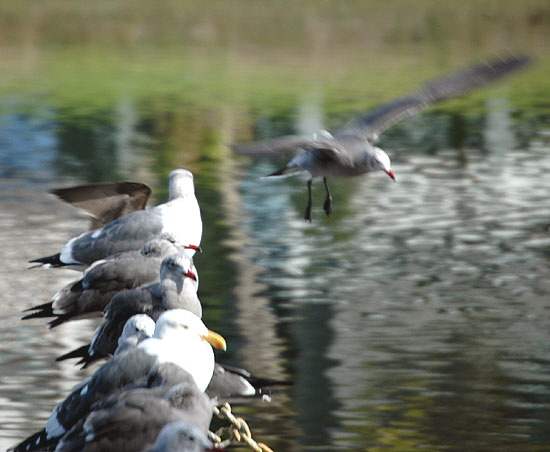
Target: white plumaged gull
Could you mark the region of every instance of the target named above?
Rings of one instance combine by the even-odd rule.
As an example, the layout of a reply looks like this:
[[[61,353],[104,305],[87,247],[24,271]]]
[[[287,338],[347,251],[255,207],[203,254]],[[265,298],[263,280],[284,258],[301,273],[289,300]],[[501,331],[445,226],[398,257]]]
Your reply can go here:
[[[311,221],[312,198],[311,188],[313,178],[322,176],[326,192],[326,197],[323,208],[328,217],[332,212],[332,198],[327,181],[327,177],[345,177],[356,176],[375,171],[383,171],[395,180],[395,176],[391,168],[390,159],[385,151],[375,146],[379,135],[396,123],[416,113],[424,108],[450,98],[463,95],[474,89],[499,79],[529,64],[532,59],[526,56],[502,58],[458,71],[432,81],[419,91],[411,93],[375,108],[363,115],[334,134],[323,131],[312,136],[288,136],[247,143],[237,143],[231,146],[237,152],[245,155],[260,156],[300,152],[285,166],[266,177],[287,176],[307,171],[311,176],[307,183],[308,193],[308,200],[305,213],[305,221]]]
[[[115,294],[126,289],[132,289],[159,281],[161,263],[164,258],[174,253],[183,252],[183,248],[199,249],[193,245],[183,246],[177,243],[171,234],[163,233],[158,237],[146,242],[139,251],[129,251],[116,254],[95,262],[85,271],[81,279],[66,286],[58,291],[54,296],[51,302],[35,306],[24,311],[37,311],[22,317],[26,319],[56,317],[47,324],[50,329],[68,321],[89,317],[93,315],[100,315]],[[196,275],[196,269],[191,269]]]
[[[75,386],[65,400],[55,408],[48,420],[45,428],[31,436],[10,450],[18,451],[33,450],[53,450],[58,440],[68,429],[59,421],[69,415],[63,411],[73,408],[73,401],[80,399],[82,390],[90,383],[91,377]],[[149,338],[154,334],[155,326],[155,322],[148,316],[144,314],[140,314],[131,317],[126,323],[118,342],[118,346],[115,352],[115,356],[119,356],[135,348],[143,340]]]
[[[160,365],[151,372],[146,385],[126,388],[94,404],[90,413],[78,421],[61,439],[55,450],[69,452],[86,452],[115,451],[138,452],[152,447],[159,433],[165,425],[174,421],[181,421],[193,426],[204,436],[207,432],[212,418],[214,403],[204,392],[200,391],[191,375],[176,365],[169,363]]]
[[[203,452],[212,449],[213,445],[206,434],[193,425],[182,421],[175,421],[168,424],[163,428],[158,436],[153,449],[150,449],[149,452]]]
[[[157,321],[153,337],[144,340],[134,349],[118,354],[97,370],[87,383],[81,385],[56,407],[47,423],[46,428],[36,433],[10,450],[18,452],[42,450],[46,447],[55,447],[60,438],[82,418],[88,414],[93,404],[129,385],[143,383],[153,368],[159,364],[174,363],[192,376],[200,391],[204,391],[211,379],[214,367],[214,356],[212,347],[225,350],[226,346],[225,341],[220,335],[207,329],[203,322],[195,315],[189,311],[181,309],[174,309],[163,313]]]
[[[118,293],[111,299],[104,311],[105,321],[98,327],[90,344],[80,347],[56,359],[60,361],[67,359],[80,358],[79,364],[84,364],[84,367],[97,360],[111,355],[115,350],[118,338],[127,319],[133,315],[141,313],[145,313],[156,320],[162,312],[172,309],[186,309],[201,317],[202,309],[197,293],[197,278],[193,270],[192,259],[185,255],[177,254],[164,258],[160,270],[160,282],[132,290],[125,290]]]
[[[90,230],[95,230],[120,217],[139,210],[144,210],[152,190],[147,185],[137,182],[121,181],[119,182],[111,182],[95,183],[69,187],[53,189],[50,192],[62,200],[83,210],[89,214],[92,218]]]
[[[132,212],[111,222],[99,229],[82,234],[70,240],[63,248],[60,253],[30,261],[51,267],[74,266],[86,267],[96,261],[120,252],[138,250],[147,241],[162,233],[171,233],[177,242],[184,244],[200,245],[202,234],[202,223],[199,206],[194,191],[193,175],[189,170],[179,169],[171,172],[169,178],[169,201],[147,210]],[[194,255],[194,250],[187,250],[190,256]]]

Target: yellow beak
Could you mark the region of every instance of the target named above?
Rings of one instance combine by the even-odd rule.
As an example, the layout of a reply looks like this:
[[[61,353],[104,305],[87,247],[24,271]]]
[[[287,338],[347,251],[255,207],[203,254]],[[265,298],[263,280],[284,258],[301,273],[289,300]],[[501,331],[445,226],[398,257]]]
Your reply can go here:
[[[203,340],[208,341],[206,342],[210,343],[213,348],[220,349],[226,351],[227,348],[225,339],[219,334],[213,331],[209,330],[208,329],[208,334],[205,336],[201,336]]]

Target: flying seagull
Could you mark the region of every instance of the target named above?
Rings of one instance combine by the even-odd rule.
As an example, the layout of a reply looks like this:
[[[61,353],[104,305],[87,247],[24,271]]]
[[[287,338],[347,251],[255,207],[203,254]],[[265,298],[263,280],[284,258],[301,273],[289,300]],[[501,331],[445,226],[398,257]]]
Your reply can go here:
[[[288,136],[247,143],[236,143],[231,146],[235,152],[246,155],[259,156],[298,152],[286,166],[268,175],[267,177],[286,176],[305,171],[309,172],[311,176],[307,183],[308,193],[308,201],[305,213],[305,220],[311,222],[312,196],[311,189],[313,177],[322,177],[326,191],[324,210],[328,217],[332,212],[332,198],[327,181],[328,177],[345,177],[356,176],[375,171],[383,171],[395,181],[395,176],[391,168],[390,159],[385,151],[375,145],[380,134],[398,122],[429,106],[450,98],[466,94],[472,90],[499,79],[531,63],[531,58],[527,56],[512,56],[469,67],[431,81],[424,88],[379,106],[361,116],[333,134],[323,131],[312,136]]]

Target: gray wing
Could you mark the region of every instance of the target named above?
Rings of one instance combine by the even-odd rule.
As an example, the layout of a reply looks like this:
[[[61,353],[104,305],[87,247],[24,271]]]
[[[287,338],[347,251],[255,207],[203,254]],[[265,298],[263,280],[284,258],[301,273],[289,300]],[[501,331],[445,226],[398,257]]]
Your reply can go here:
[[[101,261],[97,261],[86,270],[82,279],[66,286],[58,291],[53,298],[52,302],[35,306],[27,310],[38,311],[25,316],[24,319],[31,318],[54,317],[56,318],[48,323],[48,328],[54,328],[68,321],[89,317],[95,314],[100,315],[110,301],[117,293],[127,289],[132,289],[159,281],[160,277],[159,273],[162,260],[160,257],[147,257],[136,251],[121,253]]]
[[[89,265],[95,261],[119,252],[139,250],[146,241],[150,240],[162,232],[163,226],[162,217],[159,211],[154,208],[149,210],[132,212],[109,223],[101,229],[83,234],[73,239],[66,244],[64,250],[71,253],[72,257],[78,262]]]
[[[216,362],[212,378],[206,390],[206,394],[210,397],[220,399],[238,398],[260,396],[277,392],[281,391],[273,388],[275,386],[288,386],[293,383],[273,379],[261,378],[254,376],[247,370]]]
[[[210,400],[196,385],[191,375],[174,365],[162,365],[148,373],[147,388],[139,382],[135,387],[127,386],[120,391],[115,391],[93,404],[85,422],[76,423],[69,433],[64,437],[62,450],[82,450],[86,443],[86,450],[94,451],[111,450],[141,450],[145,446],[150,447],[165,424],[178,420],[194,423],[204,434],[210,425],[213,405]]]
[[[528,65],[533,60],[528,56],[511,56],[469,67],[431,81],[423,89],[399,98],[386,104],[381,105],[353,121],[338,132],[337,136],[351,134],[362,135],[371,140],[396,123],[416,113],[426,107],[453,97],[461,96],[475,89],[504,77],[511,73]]]
[[[291,135],[269,139],[256,141],[231,144],[231,149],[239,154],[251,156],[274,156],[284,154],[294,153],[302,149],[314,148],[317,149],[323,149],[330,153],[336,150],[332,141],[332,137],[327,133],[322,133],[315,136],[303,136]]]
[[[118,344],[118,340],[122,333],[124,327],[129,318],[137,314],[143,314],[150,310],[153,306],[155,297],[153,288],[159,285],[155,282],[154,284],[140,288],[118,292],[110,301],[106,307],[104,313],[105,321],[96,328],[89,349],[89,358],[93,360],[102,358],[114,353]]]
[[[141,183],[123,181],[121,182],[95,183],[65,188],[54,189],[50,192],[62,200],[79,208],[87,212],[93,217],[91,229],[96,229],[120,217],[132,212],[145,209],[148,200],[152,190],[146,185]]]

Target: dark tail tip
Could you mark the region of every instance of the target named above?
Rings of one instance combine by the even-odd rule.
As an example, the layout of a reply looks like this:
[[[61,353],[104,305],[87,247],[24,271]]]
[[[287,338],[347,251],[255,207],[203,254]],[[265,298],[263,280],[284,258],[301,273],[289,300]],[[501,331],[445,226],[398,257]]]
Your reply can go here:
[[[39,311],[46,311],[50,312],[52,316],[53,314],[53,309],[52,302],[48,302],[43,304],[39,305],[23,310],[22,312]],[[30,315],[37,314],[38,313],[34,313]]]
[[[69,352],[56,358],[55,361],[59,362],[64,360],[76,358],[81,358],[79,359],[84,360],[89,356],[88,354],[88,350],[90,345],[89,344],[80,347]],[[84,362],[86,361],[81,361]]]
[[[60,258],[60,253],[57,253],[57,254],[40,258],[28,261],[30,262],[28,263],[37,263],[43,265],[49,265],[53,267],[61,267],[67,265],[61,261]]]
[[[47,325],[48,329],[52,329],[66,322],[72,318],[72,314],[66,314],[62,315],[58,315],[55,319],[50,321]]]
[[[23,312],[25,312],[29,311],[33,309],[40,309],[39,311],[35,312],[33,312],[22,317],[22,320],[24,320],[36,318],[40,318],[55,317],[51,303],[49,303],[49,306],[39,307],[29,309],[25,311]]]
[[[278,176],[282,176],[295,171],[291,168],[285,167],[276,171],[265,176],[265,177]]]

